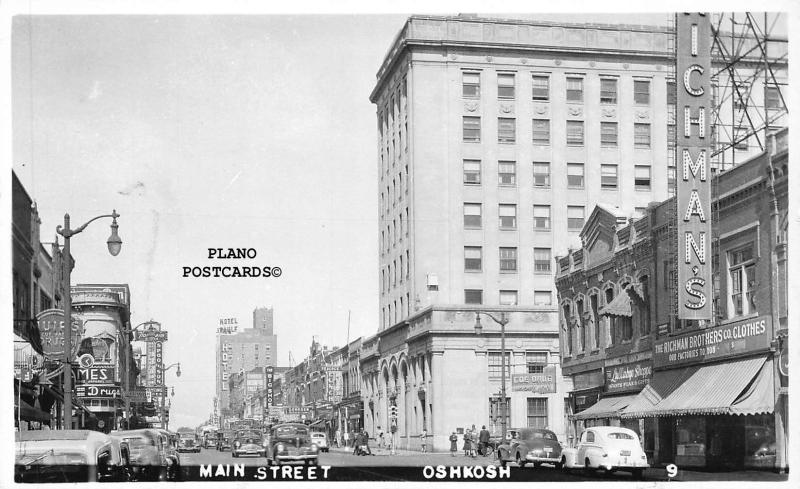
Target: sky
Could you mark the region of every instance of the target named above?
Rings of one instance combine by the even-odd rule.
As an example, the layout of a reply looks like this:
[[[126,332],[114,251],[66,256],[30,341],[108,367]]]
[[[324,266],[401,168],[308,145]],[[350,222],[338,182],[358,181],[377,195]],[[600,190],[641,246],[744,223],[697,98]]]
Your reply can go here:
[[[408,15],[272,15],[84,15],[14,16],[10,21],[12,167],[40,209],[42,242],[53,241],[67,211],[75,227],[97,215],[118,211],[122,253],[113,258],[106,250],[109,220],[96,221],[71,240],[76,265],[71,283],[129,283],[131,290],[131,325],[154,319],[169,331],[164,363],[181,362],[182,377],[168,371],[165,382],[175,388],[170,424],[194,426],[204,421],[212,410],[216,326],[221,318],[237,317],[241,327],[250,327],[254,307],[273,306],[280,367],[305,358],[313,337],[326,346],[343,346],[348,338],[373,335],[378,329],[378,221],[375,107],[368,101],[378,67]],[[283,275],[276,278],[184,278],[183,266],[280,266]],[[537,15],[545,20],[664,24],[665,14],[603,14],[571,16]],[[208,248],[253,248],[255,259],[208,259]]]

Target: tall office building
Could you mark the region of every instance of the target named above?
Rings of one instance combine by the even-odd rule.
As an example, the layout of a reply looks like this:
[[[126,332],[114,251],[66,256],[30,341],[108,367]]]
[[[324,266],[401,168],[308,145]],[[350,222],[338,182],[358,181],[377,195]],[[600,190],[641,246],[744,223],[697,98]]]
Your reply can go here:
[[[230,398],[228,379],[230,374],[250,371],[257,367],[277,366],[277,337],[274,333],[273,324],[273,309],[269,306],[254,309],[252,327],[243,329],[238,329],[241,325],[238,318],[228,318],[220,319],[217,331],[216,358],[217,371],[216,376],[216,410],[219,415],[230,406]]]
[[[497,423],[502,407],[498,396],[504,387],[510,411],[504,414],[511,426],[549,426],[562,436],[566,431],[564,394],[573,387],[564,383],[558,360],[558,327],[554,258],[581,247],[579,233],[595,204],[604,204],[625,218],[642,215],[648,203],[668,198],[675,180],[674,30],[669,26],[577,24],[455,16],[411,16],[396,37],[380,67],[370,99],[376,106],[379,177],[380,323],[376,337],[365,339],[362,351],[363,396],[367,431],[398,422],[400,435],[416,433],[424,426],[434,437],[434,445],[447,446],[446,437],[455,427]],[[507,314],[506,386],[502,386],[499,326],[484,315],[482,328],[473,328],[477,311]],[[716,77],[719,94],[729,89],[731,77],[722,70]],[[556,369],[544,386],[524,375],[550,371]],[[759,149],[739,144],[739,161]],[[397,422],[388,415],[398,406]]]

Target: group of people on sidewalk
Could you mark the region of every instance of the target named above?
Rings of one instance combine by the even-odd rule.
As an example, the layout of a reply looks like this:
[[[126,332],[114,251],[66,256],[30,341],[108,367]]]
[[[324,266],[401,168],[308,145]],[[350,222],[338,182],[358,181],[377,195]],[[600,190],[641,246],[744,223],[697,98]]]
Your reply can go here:
[[[369,445],[369,434],[364,430],[348,432],[343,433],[339,430],[337,430],[334,436],[334,441],[336,444],[337,448],[353,448],[353,454],[358,455],[364,454],[367,455],[373,455]],[[381,431],[381,441],[383,434]]]
[[[468,428],[463,435],[463,444],[462,449],[464,452],[464,456],[476,458],[479,452],[485,456],[487,453],[487,449],[490,439],[490,433],[484,424],[479,433],[473,424],[472,429]],[[457,444],[458,438],[456,431],[453,431],[449,438],[451,456],[455,457],[458,450]]]

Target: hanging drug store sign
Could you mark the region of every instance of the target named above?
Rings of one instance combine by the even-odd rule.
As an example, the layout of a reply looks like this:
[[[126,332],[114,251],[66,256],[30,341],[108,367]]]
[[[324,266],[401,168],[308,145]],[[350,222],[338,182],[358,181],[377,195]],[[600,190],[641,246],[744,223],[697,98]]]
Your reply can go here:
[[[772,327],[770,315],[736,322],[713,328],[692,331],[688,334],[656,341],[653,356],[653,364],[655,368],[664,367],[673,367],[681,365],[699,363],[726,357],[730,357],[747,354],[769,349]]]
[[[677,13],[677,20],[677,122],[678,132],[676,144],[677,158],[679,165],[676,185],[678,246],[678,318],[683,319],[711,319],[711,203],[711,175],[709,167],[710,135],[707,112],[711,106],[710,20],[708,15],[703,13]]]

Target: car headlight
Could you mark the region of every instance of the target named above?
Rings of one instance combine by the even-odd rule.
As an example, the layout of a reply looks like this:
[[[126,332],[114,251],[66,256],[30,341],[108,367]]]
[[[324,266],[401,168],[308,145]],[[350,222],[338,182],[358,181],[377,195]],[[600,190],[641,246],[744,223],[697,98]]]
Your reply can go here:
[[[319,449],[318,448],[317,444],[313,443],[311,445],[311,451],[315,452]]]
[[[237,448],[240,446],[240,442],[239,441],[235,441],[237,442],[234,442],[234,447]]]
[[[264,447],[267,447],[268,443],[267,440],[265,440],[262,442],[262,446]]]
[[[276,445],[275,450],[278,452],[283,452],[284,450],[284,445],[279,443],[279,444]]]

